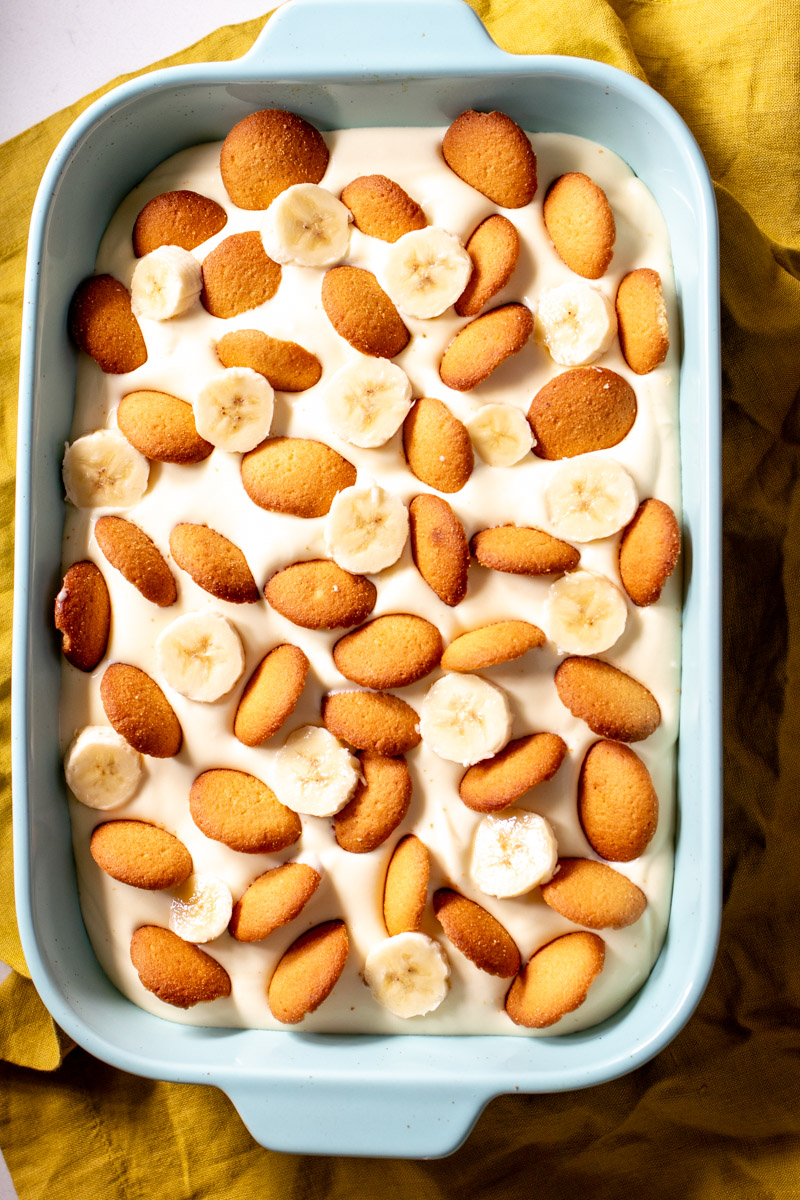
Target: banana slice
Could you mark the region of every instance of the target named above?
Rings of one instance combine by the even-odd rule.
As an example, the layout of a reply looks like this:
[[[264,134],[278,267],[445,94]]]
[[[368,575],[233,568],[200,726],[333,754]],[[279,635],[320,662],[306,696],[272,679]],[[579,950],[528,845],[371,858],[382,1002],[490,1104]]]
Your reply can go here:
[[[122,736],[107,726],[87,726],[79,732],[67,750],[64,762],[66,781],[75,798],[87,807],[99,810],[111,809],[121,805],[131,798],[136,790],[143,772],[141,756]]]
[[[168,918],[168,928],[185,941],[193,943],[205,943],[215,939],[225,932],[231,919],[233,903],[230,889],[222,879],[207,873],[191,874],[181,886],[174,891]]]
[[[571,654],[592,655],[608,649],[617,641],[624,631],[627,619],[627,605],[621,591],[606,577],[584,570],[576,570],[564,576],[551,585],[545,604],[545,624],[549,637],[561,651]]]
[[[226,369],[203,388],[194,401],[193,408],[197,431],[206,441],[223,450],[243,453],[253,449],[267,436],[271,425],[274,408],[274,391],[264,376],[247,367],[232,367]]]
[[[458,237],[441,228],[432,226],[406,233],[388,248],[380,275],[381,285],[399,310],[407,316],[426,319],[438,316],[457,300],[466,286],[472,270],[471,258]]]
[[[144,494],[149,480],[149,461],[133,447],[122,434],[114,430],[99,430],[81,437],[66,448],[62,465],[62,475],[67,497],[76,507],[103,507],[126,508],[136,504]]]
[[[261,228],[261,238],[267,255],[278,263],[305,266],[329,266],[335,264],[346,254],[349,244],[352,215],[345,205],[324,188],[310,183],[300,183],[287,188],[278,195],[268,207]]]
[[[498,898],[508,898],[522,895],[552,878],[557,866],[558,848],[554,832],[548,821],[538,814],[521,808],[510,807],[497,814],[489,814],[480,821],[475,832],[470,867],[471,876],[478,888],[486,894]]]
[[[200,262],[188,251],[176,245],[163,245],[145,255],[137,264],[131,280],[131,306],[135,317],[163,321],[182,314],[192,307],[199,298],[202,288],[202,270]]]
[[[395,1016],[406,1018],[424,1015],[437,1009],[448,994],[450,969],[447,957],[438,942],[419,932],[404,932],[385,939],[372,948],[365,960],[364,977],[375,999]]]
[[[571,541],[588,542],[611,535],[629,523],[635,513],[638,503],[636,486],[628,472],[616,461],[604,458],[580,456],[567,462],[556,470],[545,490],[545,502],[550,523],[556,535]]]
[[[326,413],[330,426],[338,436],[354,445],[364,448],[373,448],[383,445],[396,433],[410,410],[412,402],[412,388],[410,380],[403,370],[386,359],[363,357],[339,369],[330,379],[325,394]]]
[[[326,728],[308,725],[294,730],[289,736],[273,762],[271,777],[272,787],[281,802],[298,813],[314,816],[332,816],[342,809],[349,800],[361,778],[358,761]]]
[[[543,293],[538,303],[535,320],[535,335],[547,348],[554,361],[563,366],[572,367],[590,364],[608,350],[617,332],[617,322],[613,304],[600,289],[583,283],[571,281]]]
[[[511,733],[512,717],[505,693],[499,688],[477,675],[452,673],[439,680],[429,690],[420,708],[420,733],[427,745],[441,758],[468,766],[492,756],[505,746]]]
[[[355,574],[377,574],[399,560],[408,537],[409,527],[408,511],[398,497],[374,484],[369,488],[349,487],[336,494],[325,523],[325,539],[329,554],[340,567]]]
[[[475,448],[482,459],[490,466],[507,467],[515,464],[530,452],[535,442],[530,425],[523,411],[511,405],[499,403],[484,405],[465,424]]]
[[[226,619],[214,611],[187,613],[175,619],[160,633],[155,644],[156,656],[159,670],[170,687],[189,699],[209,703],[228,693],[240,677],[245,665],[244,651],[238,633]]]

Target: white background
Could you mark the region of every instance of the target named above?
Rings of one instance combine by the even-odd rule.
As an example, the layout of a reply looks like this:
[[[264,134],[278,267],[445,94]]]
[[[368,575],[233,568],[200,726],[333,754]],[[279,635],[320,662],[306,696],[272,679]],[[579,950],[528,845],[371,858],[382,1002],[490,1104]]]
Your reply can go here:
[[[120,75],[137,70],[194,43],[223,24],[238,23],[266,13],[276,6],[277,0],[207,0],[124,0],[37,0],[3,0],[0,27],[0,142],[5,141]],[[0,1200],[16,1200],[17,1195],[0,1154]],[[0,979],[7,973],[0,963]]]
[[[223,24],[234,24],[264,14],[276,6],[278,0],[177,0],[58,0],[2,0],[0,24],[0,142],[5,140],[122,74],[141,68],[194,43]]]

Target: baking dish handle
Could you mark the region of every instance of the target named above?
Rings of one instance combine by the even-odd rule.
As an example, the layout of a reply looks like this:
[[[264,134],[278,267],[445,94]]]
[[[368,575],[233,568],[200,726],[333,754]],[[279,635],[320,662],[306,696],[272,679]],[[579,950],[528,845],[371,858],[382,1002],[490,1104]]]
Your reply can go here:
[[[465,1141],[486,1103],[494,1093],[482,1094],[467,1086],[454,1093],[452,1081],[431,1084],[430,1080],[403,1078],[389,1072],[367,1088],[362,1081],[311,1075],[283,1078],[278,1086],[265,1084],[263,1079],[238,1080],[223,1088],[253,1137],[265,1148],[290,1153],[365,1157],[438,1158],[452,1153]]]
[[[430,64],[435,64],[438,75],[465,74],[508,61],[509,55],[497,47],[465,0],[291,0],[273,14],[244,60],[274,75],[276,68],[301,67],[304,76],[325,79],[361,71],[377,74],[398,75],[425,71]]]

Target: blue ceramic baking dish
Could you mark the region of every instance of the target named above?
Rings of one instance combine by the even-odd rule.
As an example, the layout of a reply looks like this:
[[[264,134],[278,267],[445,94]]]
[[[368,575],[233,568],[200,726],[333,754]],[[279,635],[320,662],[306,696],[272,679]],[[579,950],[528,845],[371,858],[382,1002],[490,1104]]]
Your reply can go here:
[[[24,309],[19,425],[14,653],[13,774],[18,915],[25,952],[37,989],[59,1025],[92,1054],[129,1072],[166,1080],[210,1083],[227,1092],[254,1136],[269,1148],[306,1153],[414,1157],[445,1156],[462,1142],[488,1100],[502,1093],[580,1089],[628,1072],[658,1053],[688,1020],[705,987],[714,958],[720,910],[720,391],[716,209],[705,162],[683,122],[663,99],[641,82],[604,64],[572,58],[510,56],[497,48],[463,0],[293,0],[272,18],[250,53],[239,61],[167,69],[121,86],[85,112],[62,141],[43,178],[32,219]],[[594,1029],[554,1038],[368,1037],[194,1028],[165,1022],[138,1009],[119,994],[101,971],[86,936],[79,908],[58,742],[59,654],[52,627],[52,598],[58,589],[62,528],[61,457],[70,427],[76,355],[66,336],[65,317],[73,289],[92,269],[100,236],[120,200],[156,163],[185,146],[222,137],[246,113],[267,106],[291,108],[323,129],[351,125],[446,125],[465,108],[505,110],[526,129],[579,134],[603,143],[624,158],[654,193],[669,226],[682,318],[680,417],[685,531],[683,657],[677,841],[672,912],[665,946],[645,986],[621,1011]]]

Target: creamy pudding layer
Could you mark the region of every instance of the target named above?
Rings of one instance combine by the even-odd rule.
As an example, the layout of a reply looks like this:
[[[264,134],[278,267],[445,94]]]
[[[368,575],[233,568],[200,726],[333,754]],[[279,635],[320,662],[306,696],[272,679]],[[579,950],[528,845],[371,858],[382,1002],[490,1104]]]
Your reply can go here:
[[[107,725],[98,688],[109,662],[134,663],[161,683],[184,729],[184,747],[176,759],[144,759],[144,779],[132,801],[103,814],[69,800],[84,922],[99,960],[117,987],[136,1004],[166,1019],[199,1025],[288,1028],[271,1018],[266,988],[281,954],[307,928],[335,917],[345,921],[351,946],[345,971],[324,1004],[295,1027],[301,1031],[529,1035],[503,1011],[509,981],[482,973],[447,940],[428,903],[422,929],[441,944],[451,964],[451,992],[435,1013],[407,1020],[394,1017],[373,998],[360,973],[369,950],[387,936],[382,917],[382,880],[399,837],[414,832],[431,852],[431,889],[451,886],[495,914],[516,941],[524,962],[546,941],[579,928],[543,904],[538,888],[520,898],[497,900],[478,891],[468,872],[471,843],[481,815],[466,808],[457,792],[464,768],[439,758],[423,743],[406,756],[414,788],[408,816],[379,849],[357,856],[338,847],[329,818],[304,817],[301,841],[278,855],[245,855],[203,836],[189,815],[188,794],[195,776],[212,766],[237,768],[269,782],[272,759],[293,728],[318,723],[324,693],[351,686],[334,667],[330,650],[345,630],[315,633],[292,624],[265,603],[235,605],[215,600],[173,564],[179,600],[166,610],[151,605],[107,563],[93,537],[94,521],[107,510],[66,508],[63,568],[85,557],[98,563],[110,589],[113,617],[107,655],[90,676],[64,664],[60,713],[62,748],[87,724]],[[226,933],[204,947],[232,976],[232,996],[181,1012],[144,990],[129,957],[130,936],[142,924],[168,925],[171,894],[145,892],[114,881],[89,856],[90,831],[102,821],[121,817],[145,819],[174,832],[191,852],[195,870],[222,877],[236,901],[255,878],[271,867],[311,851],[325,868],[322,884],[298,918],[257,944],[241,944]],[[577,277],[558,258],[544,228],[541,205],[549,183],[565,171],[584,171],[606,191],[618,232],[611,267],[595,285],[612,300],[624,274],[648,266],[661,274],[673,343],[665,362],[647,377],[629,371],[616,340],[596,365],[611,368],[632,383],[639,405],[635,424],[621,444],[600,453],[626,467],[642,499],[656,495],[680,516],[677,313],[668,239],[664,221],[650,193],[618,157],[594,143],[561,134],[530,134],[538,159],[539,191],[527,208],[503,211],[520,232],[523,252],[508,285],[487,307],[518,300],[534,311],[543,291]],[[133,373],[112,377],[81,354],[72,438],[116,424],[115,407],[128,392],[152,388],[190,401],[221,368],[214,346],[231,329],[256,329],[300,344],[318,356],[324,370],[319,384],[300,394],[277,393],[271,433],[324,439],[357,467],[359,487],[376,481],[407,504],[427,487],[412,475],[403,456],[400,432],[379,449],[360,449],[336,437],[326,425],[322,395],[333,372],[359,355],[334,331],[320,303],[323,269],[284,266],[279,290],[265,305],[223,321],[196,305],[186,314],[164,322],[141,320],[149,360]],[[676,747],[680,677],[680,584],[673,576],[657,604],[641,609],[628,602],[627,626],[620,640],[601,657],[646,684],[661,706],[662,724],[634,749],[650,771],[661,805],[657,833],[639,860],[613,866],[644,890],[648,907],[634,926],[604,931],[606,962],[584,1005],[541,1034],[561,1034],[593,1025],[618,1009],[645,981],[665,937],[672,879]],[[260,589],[275,570],[299,559],[327,557],[323,518],[303,519],[265,512],[251,502],[240,483],[240,455],[219,450],[192,467],[152,463],[148,490],[137,505],[120,513],[143,528],[167,557],[170,531],[179,522],[207,523],[242,549]],[[358,175],[382,173],[399,183],[422,207],[430,223],[466,239],[497,207],[450,172],[439,154],[443,129],[351,129],[324,135],[332,156],[321,185],[336,194]],[[512,738],[539,731],[557,732],[569,746],[556,777],[530,791],[516,805],[546,816],[555,830],[560,856],[595,857],[580,827],[576,805],[579,764],[596,737],[558,698],[552,676],[564,654],[550,641],[521,659],[481,672],[507,692],[514,718]],[[446,645],[457,635],[498,619],[521,618],[548,630],[544,605],[553,577],[519,577],[471,565],[467,597],[454,609],[443,604],[421,579],[407,545],[398,563],[374,578],[379,597],[373,614],[417,612],[438,626]],[[415,396],[437,396],[463,422],[490,401],[527,409],[538,388],[563,370],[534,339],[470,393],[451,391],[439,379],[438,364],[444,349],[466,321],[451,309],[433,321],[404,318],[412,339],[395,361],[411,378]],[[159,676],[153,645],[162,629],[183,613],[210,610],[223,614],[237,629],[247,654],[244,675],[231,693],[211,705],[193,702],[170,690]],[[189,188],[217,201],[229,214],[225,229],[192,252],[200,261],[228,235],[259,228],[263,214],[234,208],[220,179],[218,144],[182,151],[158,167],[120,206],[103,238],[95,267],[129,284],[136,262],[130,245],[133,222],[146,201],[167,190]],[[488,526],[513,523],[549,529],[543,492],[560,464],[529,456],[511,468],[490,467],[476,454],[474,473],[463,489],[447,498],[469,537]],[[232,735],[233,718],[244,684],[267,650],[286,641],[302,648],[312,667],[300,703],[279,733],[261,748],[247,748]],[[580,545],[581,566],[619,583],[616,536]],[[346,262],[376,271],[389,246],[353,228]],[[398,693],[417,710],[440,671]]]

